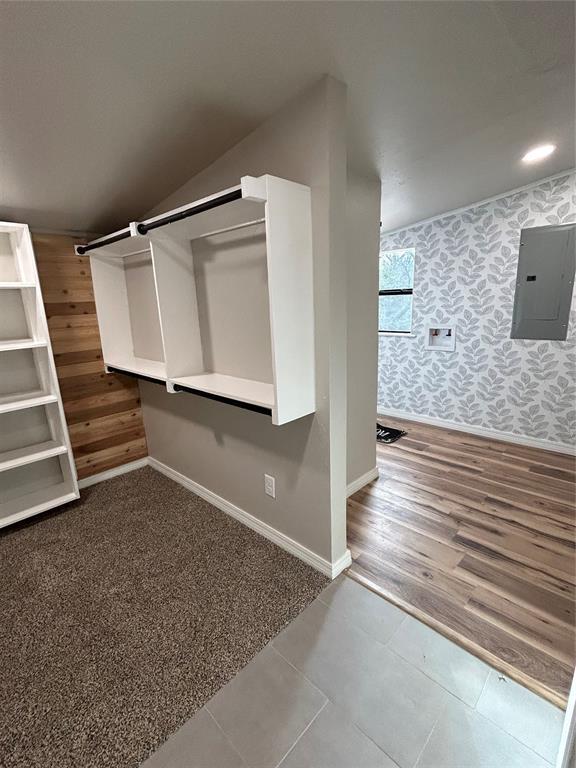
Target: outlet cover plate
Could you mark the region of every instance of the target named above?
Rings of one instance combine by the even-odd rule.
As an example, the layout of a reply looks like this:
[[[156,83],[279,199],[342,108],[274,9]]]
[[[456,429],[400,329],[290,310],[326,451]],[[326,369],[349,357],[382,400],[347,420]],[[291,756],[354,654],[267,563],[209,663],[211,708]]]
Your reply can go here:
[[[274,499],[276,497],[275,488],[275,479],[272,475],[264,474],[264,483],[265,493]]]

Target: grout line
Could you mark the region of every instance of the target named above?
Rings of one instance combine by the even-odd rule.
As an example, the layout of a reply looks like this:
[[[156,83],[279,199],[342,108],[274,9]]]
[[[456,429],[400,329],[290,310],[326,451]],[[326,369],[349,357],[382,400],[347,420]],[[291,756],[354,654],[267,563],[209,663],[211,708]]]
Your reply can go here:
[[[432,677],[423,669],[419,667],[414,663],[405,658],[393,648],[389,646],[388,650],[398,658],[424,676],[447,693],[453,698],[474,711],[477,705],[471,706],[456,693],[448,688],[442,683]],[[467,651],[452,643],[462,650],[472,658],[488,667],[489,671],[483,684],[481,692],[476,702],[476,705],[486,685],[491,672],[496,670]],[[432,630],[440,637],[448,642],[452,642],[436,631]],[[428,626],[424,624],[422,626]]]
[[[290,666],[301,675],[326,698],[326,703],[329,702],[345,713],[348,716],[350,724],[354,727],[373,743],[380,751],[388,757],[396,764],[396,761],[367,733],[363,729],[360,724],[355,721],[352,716],[344,706],[331,698],[328,694],[317,686],[313,681],[309,679],[305,673],[284,657],[282,653],[272,645],[272,649]],[[443,709],[431,728],[430,735],[441,715],[445,711]],[[420,671],[409,662],[404,659],[401,660],[418,671]],[[447,692],[452,698],[456,698],[454,695],[447,691]],[[364,634],[373,639],[370,635],[360,630]],[[398,654],[394,654],[398,658],[402,658]],[[280,768],[280,763],[275,767]],[[431,681],[438,685],[440,685],[435,681]],[[282,760],[284,760],[287,756],[286,754]],[[327,605],[324,602],[323,605]]]
[[[340,619],[346,622],[354,630],[359,632],[385,648],[386,648],[392,637],[404,622],[409,615],[409,614],[402,609],[392,603],[385,598],[381,598],[389,605],[393,606],[405,614],[405,615],[400,624],[394,631],[388,640],[384,641],[379,639],[365,630],[354,622],[348,615],[348,613],[339,608],[338,612]],[[316,599],[325,607],[329,608],[333,607],[332,603],[326,602],[322,599],[322,592]],[[345,574],[345,576],[369,592],[372,592],[368,588],[358,582],[354,579]]]
[[[215,717],[207,707],[208,706],[204,705],[203,710],[204,708],[208,715],[213,721],[225,740],[229,745],[233,751],[240,759],[243,765],[248,768],[248,765],[241,754],[238,751],[216,719]]]
[[[425,742],[414,764],[413,768],[417,768],[418,763],[439,721],[452,701],[483,718],[487,722],[498,728],[502,733],[511,738],[524,748],[529,750],[540,758],[547,762],[546,758],[541,754],[511,734],[503,728],[485,716],[476,709],[478,702],[488,683],[489,678],[492,672],[499,673],[493,667],[479,660],[489,670],[475,705],[472,707],[452,691],[451,691],[439,682],[431,677],[424,671],[411,662],[405,659],[399,654],[391,648],[387,648],[388,651],[402,661],[407,665],[421,674],[446,693],[450,698],[446,703],[439,713],[432,726]],[[301,675],[329,701],[342,710],[342,705],[332,699],[311,680],[307,677],[305,673],[284,657],[282,653],[272,645],[272,649],[290,666]],[[374,743],[378,749],[392,759],[362,728],[359,724],[354,721],[350,715],[350,721],[360,732]],[[387,647],[368,634],[351,623],[346,616],[342,616],[342,619],[361,632],[385,647]],[[440,637],[452,644],[458,646],[434,630],[433,631]],[[477,658],[464,649],[461,650],[475,660]],[[325,607],[331,607],[319,598],[317,598]],[[280,767],[280,762],[276,767]],[[410,614],[406,614],[406,619],[409,615]],[[282,758],[283,761],[287,755]]]
[[[409,614],[403,609],[370,590],[360,582],[356,582],[361,588],[365,589],[399,610],[404,614],[403,619],[385,643],[377,639],[357,625],[342,611],[341,618],[355,630],[362,633],[379,644],[411,668],[417,671],[452,697],[466,705],[470,706],[459,696],[414,663],[406,659],[391,646],[391,641],[409,617],[423,626],[427,626],[422,622]],[[489,671],[483,686],[482,691],[484,689],[490,673],[493,669],[492,667],[476,657],[467,650],[462,648],[452,641],[445,637],[435,630],[429,627],[429,629],[447,642],[459,648],[471,658],[488,667]],[[330,604],[324,602],[321,598],[322,593],[317,598],[325,607],[331,607]],[[356,580],[349,577],[352,581]]]
[[[349,716],[349,721],[353,728],[357,730],[366,738],[373,743],[376,748],[393,762],[394,766],[401,767],[392,756],[380,745],[375,741],[373,737],[364,730],[361,725],[354,721],[352,717],[345,708],[339,705],[335,704],[335,706],[339,707],[342,712]]]
[[[328,695],[320,688],[301,670],[297,667],[285,657],[283,655],[280,651],[271,644],[270,647],[272,651],[273,651],[286,663],[300,675],[316,690],[327,700],[325,701],[331,701]]]
[[[443,709],[434,722],[426,739],[413,765],[413,768],[417,768],[419,762],[440,720],[440,719],[444,713],[446,708]]]
[[[420,673],[434,684],[447,693],[449,697],[462,706],[475,713],[496,727],[503,733],[513,739],[519,744],[547,762],[543,755],[533,749],[477,710],[476,707],[492,673],[499,674],[498,670],[475,656],[437,631],[429,627],[431,631],[447,642],[460,649],[471,658],[477,661],[489,670],[487,674],[480,693],[474,706],[470,705],[459,696],[411,662],[404,658],[389,645],[393,637],[408,617],[412,618],[424,626],[428,626],[409,614],[398,606],[395,606],[405,614],[404,618],[386,643],[381,642],[353,623],[343,611],[339,611],[341,620],[379,644],[410,667]],[[341,708],[341,705],[334,701],[321,689],[305,675],[305,673],[293,664],[272,644],[272,649],[288,664],[300,674],[329,701]],[[413,768],[417,768],[417,764],[434,730],[449,704],[448,701],[434,722],[427,739],[415,763]],[[331,604],[324,601],[321,593],[316,599],[325,607],[330,608]],[[361,727],[350,718],[350,722],[362,732],[365,736],[373,741],[369,735],[363,731]],[[369,591],[368,587],[356,582],[363,588]],[[379,749],[386,754],[378,744],[374,742]],[[386,598],[380,597],[387,602]]]
[[[536,755],[548,765],[552,765],[548,761],[542,754],[506,730],[505,728],[495,721],[489,718],[481,712],[476,709],[472,709],[468,707],[472,711],[479,717],[496,728],[502,733],[513,740],[527,750]],[[515,682],[510,679],[506,678],[511,682]]]
[[[329,701],[327,697],[326,699],[318,711],[309,723],[304,729],[281,759],[276,765],[276,768],[280,768],[281,764],[286,758],[293,750],[300,740],[309,729],[324,709],[328,704]]]
[[[394,652],[391,646],[392,641],[409,618],[413,618],[410,615],[400,609],[404,615],[401,621],[392,633],[389,638],[385,645],[385,647],[392,652]],[[391,602],[390,605],[394,605]]]
[[[488,682],[492,674],[492,673],[496,671],[493,668],[489,668],[489,671],[484,682],[484,684],[480,693],[475,703],[474,708],[473,706],[474,711],[478,711],[477,708],[481,698],[488,684]],[[495,672],[499,675],[501,673]]]
[[[277,654],[296,671],[300,674],[315,688],[326,698],[326,702],[316,716],[317,717],[327,704],[330,703],[346,715],[351,725],[355,728],[374,744],[378,750],[391,759],[397,765],[396,761],[367,733],[363,729],[353,718],[349,711],[340,703],[330,698],[327,693],[314,684],[303,672],[282,655],[280,651],[274,648]],[[281,762],[285,760],[290,751],[292,751],[293,746],[283,758]],[[280,763],[275,767],[280,768]]]

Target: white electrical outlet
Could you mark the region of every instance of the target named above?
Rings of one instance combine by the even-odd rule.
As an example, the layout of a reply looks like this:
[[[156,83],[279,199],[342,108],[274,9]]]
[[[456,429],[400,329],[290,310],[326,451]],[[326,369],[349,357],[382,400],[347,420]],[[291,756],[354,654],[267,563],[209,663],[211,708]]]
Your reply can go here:
[[[275,487],[275,477],[272,476],[265,473],[264,478],[264,483],[265,493],[273,498],[276,498]]]

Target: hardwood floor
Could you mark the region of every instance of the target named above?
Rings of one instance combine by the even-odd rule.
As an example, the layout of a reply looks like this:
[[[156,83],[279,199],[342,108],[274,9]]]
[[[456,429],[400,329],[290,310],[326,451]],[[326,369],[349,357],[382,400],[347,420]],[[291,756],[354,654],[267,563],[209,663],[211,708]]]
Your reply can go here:
[[[377,444],[379,479],[354,494],[348,501],[348,540],[353,559],[349,574],[531,689],[560,706],[565,706],[576,658],[575,611],[576,560],[575,551],[575,461],[573,457],[411,422],[402,422],[386,417],[385,424],[406,430],[408,434],[392,445]]]

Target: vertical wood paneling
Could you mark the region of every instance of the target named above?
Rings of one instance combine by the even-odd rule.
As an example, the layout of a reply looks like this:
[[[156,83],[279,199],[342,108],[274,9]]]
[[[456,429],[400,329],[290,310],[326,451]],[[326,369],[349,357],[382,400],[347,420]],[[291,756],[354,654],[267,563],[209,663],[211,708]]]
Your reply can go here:
[[[146,456],[147,448],[137,382],[127,377],[105,374],[92,286],[89,258],[75,256],[73,246],[77,241],[69,236],[46,234],[34,234],[33,240],[57,371],[77,469],[80,479]]]

